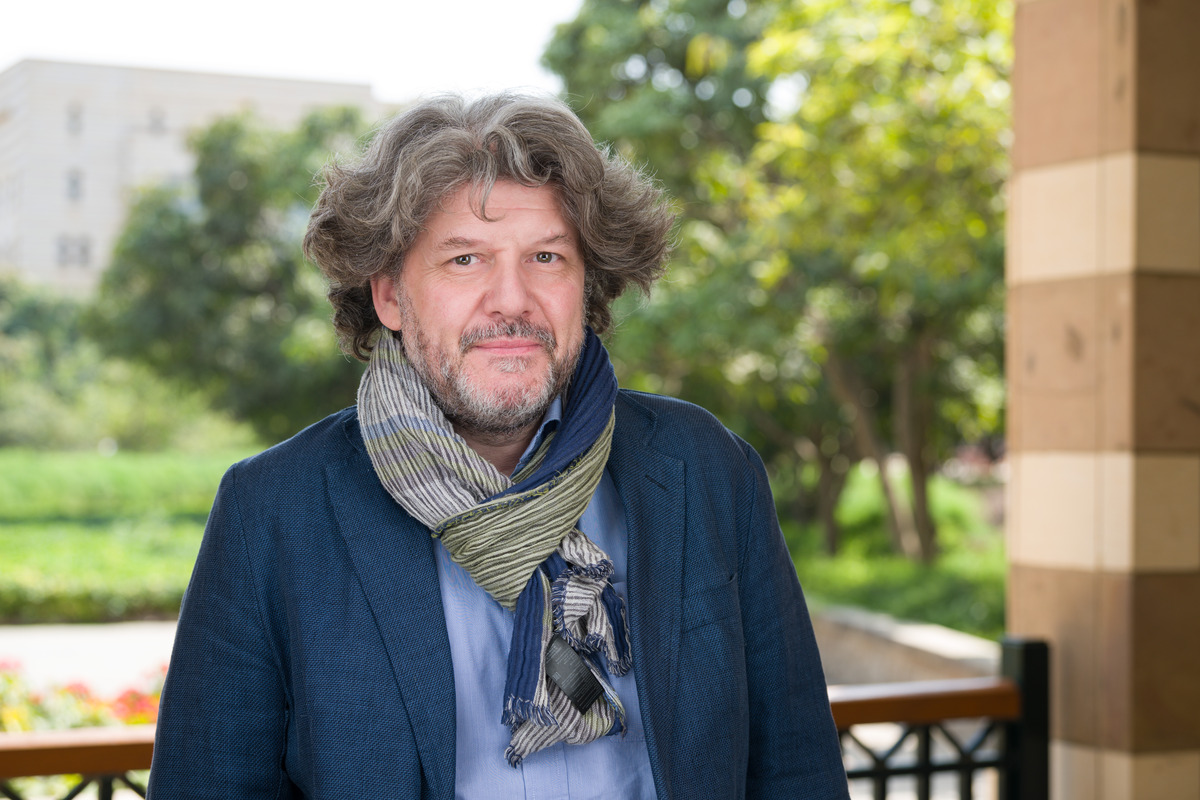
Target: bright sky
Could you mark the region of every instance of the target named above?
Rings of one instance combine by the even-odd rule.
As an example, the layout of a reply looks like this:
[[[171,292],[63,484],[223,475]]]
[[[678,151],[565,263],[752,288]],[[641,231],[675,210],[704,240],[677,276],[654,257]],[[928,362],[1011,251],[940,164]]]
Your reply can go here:
[[[582,0],[521,0],[517,4],[498,0],[293,0],[287,3],[264,0],[205,0],[201,2],[170,3],[154,0],[4,0],[0,33],[0,72],[24,58],[33,58],[243,74],[369,83],[377,99],[392,103],[443,90],[465,91],[522,88],[555,92],[560,88],[558,80],[540,67],[539,60],[556,24],[575,17]]]

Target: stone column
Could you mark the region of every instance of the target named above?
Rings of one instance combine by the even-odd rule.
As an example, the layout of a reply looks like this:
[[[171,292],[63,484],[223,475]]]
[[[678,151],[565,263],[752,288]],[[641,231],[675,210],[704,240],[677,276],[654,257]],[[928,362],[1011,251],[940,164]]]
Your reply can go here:
[[[1019,0],[1016,6],[1013,149],[1007,270],[1010,481],[1008,627],[1013,633],[1047,638],[1052,645],[1052,798],[1088,800],[1200,800],[1200,2],[1190,0]]]

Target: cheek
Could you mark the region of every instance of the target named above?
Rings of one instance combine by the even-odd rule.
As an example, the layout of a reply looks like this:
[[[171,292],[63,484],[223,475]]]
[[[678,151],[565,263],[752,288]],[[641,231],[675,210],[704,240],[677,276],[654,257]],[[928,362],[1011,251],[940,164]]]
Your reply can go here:
[[[598,288],[594,280],[586,278],[580,280],[579,299],[578,305],[580,310],[580,314],[584,324],[588,322],[588,314],[590,303],[590,298],[596,293]]]

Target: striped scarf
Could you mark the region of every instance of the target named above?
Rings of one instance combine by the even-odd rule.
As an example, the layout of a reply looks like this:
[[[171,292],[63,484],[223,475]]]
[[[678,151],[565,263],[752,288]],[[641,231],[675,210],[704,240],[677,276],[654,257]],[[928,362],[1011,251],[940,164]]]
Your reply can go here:
[[[624,709],[601,664],[600,656],[615,675],[624,675],[632,665],[624,603],[611,584],[612,565],[606,554],[577,529],[577,522],[590,501],[608,459],[613,428],[616,381],[605,349],[590,329],[565,402],[559,432],[546,437],[526,465],[510,479],[479,455],[456,433],[404,356],[400,341],[386,332],[379,340],[358,390],[358,413],[365,444],[377,476],[396,502],[439,537],[453,560],[466,569],[474,581],[514,615],[502,718],[512,734],[505,756],[515,768],[527,755],[556,743],[583,744],[624,728]],[[603,696],[582,714],[546,672],[547,651],[554,636],[565,638],[600,683]]]

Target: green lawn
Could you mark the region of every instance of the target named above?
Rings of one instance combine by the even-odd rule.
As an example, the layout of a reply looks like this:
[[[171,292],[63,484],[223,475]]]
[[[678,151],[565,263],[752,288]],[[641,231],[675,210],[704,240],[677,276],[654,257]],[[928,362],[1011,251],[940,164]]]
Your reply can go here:
[[[996,640],[1004,633],[1006,566],[1002,532],[986,522],[980,490],[964,487],[939,477],[931,485],[931,505],[939,530],[940,556],[932,565],[924,566],[892,554],[884,526],[882,496],[874,476],[858,471],[852,474],[836,513],[843,531],[840,552],[832,558],[821,552],[821,533],[813,526],[784,523],[784,530],[802,584],[811,605],[851,605],[878,611],[903,619],[930,622]]]
[[[95,453],[41,453],[25,450],[0,449],[0,619],[5,622],[90,621],[173,616],[176,612],[199,546],[207,512],[224,469],[248,452],[226,452],[202,455],[167,453],[119,453],[109,457]]]
[[[49,453],[0,449],[0,622],[92,621],[173,616],[177,611],[201,538],[205,519],[223,471],[249,451],[197,455],[177,453]],[[881,497],[873,477],[858,471],[852,474],[838,511],[843,533],[840,553],[832,559],[822,553],[817,529],[784,522],[785,534],[810,603],[855,605],[914,620],[929,621],[995,639],[1003,633],[1005,564],[1001,533],[984,522],[979,492],[938,478],[931,489],[943,555],[928,568],[891,555],[884,528]]]

